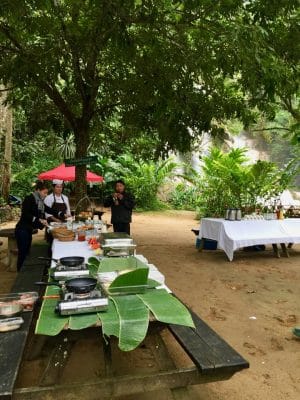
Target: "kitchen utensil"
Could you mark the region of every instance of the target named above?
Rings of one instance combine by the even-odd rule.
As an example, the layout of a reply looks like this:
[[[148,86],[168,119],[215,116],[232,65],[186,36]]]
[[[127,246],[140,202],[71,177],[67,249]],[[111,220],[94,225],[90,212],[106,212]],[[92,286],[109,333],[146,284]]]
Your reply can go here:
[[[54,261],[58,264],[61,264],[65,266],[69,266],[70,267],[79,265],[84,263],[85,259],[84,257],[78,256],[71,256],[69,257],[63,257],[59,259],[56,259],[44,257],[39,257],[37,258],[49,261],[53,260]]]
[[[61,284],[57,282],[35,282],[36,285],[44,286],[48,286],[52,285],[57,286],[64,288],[65,287],[68,291],[73,292],[77,294],[83,294],[88,293],[93,290],[96,286],[97,282],[97,279],[93,278],[85,277],[87,278],[74,278],[66,281],[62,284]]]

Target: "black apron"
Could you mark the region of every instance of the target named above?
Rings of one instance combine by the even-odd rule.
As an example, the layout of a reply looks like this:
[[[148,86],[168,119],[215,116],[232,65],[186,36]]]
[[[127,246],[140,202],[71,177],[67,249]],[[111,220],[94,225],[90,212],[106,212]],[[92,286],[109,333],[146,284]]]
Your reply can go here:
[[[62,213],[66,214],[67,208],[67,206],[62,195],[61,194],[61,198],[63,202],[61,203],[56,202],[55,194],[53,193],[54,202],[53,203],[51,207],[53,210],[59,212],[64,212]],[[51,222],[51,217],[47,219]]]
[[[53,210],[58,212],[62,212],[65,214],[66,214],[67,208],[67,206],[62,195],[61,196],[63,203],[57,203],[56,200],[55,195],[53,192],[54,201],[51,207]],[[51,246],[53,239],[52,234],[46,230],[45,231],[46,240]],[[51,217],[47,217],[49,218],[47,220],[49,224],[52,220]]]

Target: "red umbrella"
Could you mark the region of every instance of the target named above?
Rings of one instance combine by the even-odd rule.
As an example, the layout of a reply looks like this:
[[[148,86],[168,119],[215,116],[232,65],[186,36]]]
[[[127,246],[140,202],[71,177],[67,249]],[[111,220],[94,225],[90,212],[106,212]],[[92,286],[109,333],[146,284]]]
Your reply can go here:
[[[48,171],[40,173],[37,177],[41,180],[48,180],[59,179],[65,181],[75,181],[75,166],[72,166],[66,167],[64,163],[59,166],[55,168]],[[103,182],[104,178],[103,177],[91,172],[87,170],[87,174],[86,178],[87,182]]]

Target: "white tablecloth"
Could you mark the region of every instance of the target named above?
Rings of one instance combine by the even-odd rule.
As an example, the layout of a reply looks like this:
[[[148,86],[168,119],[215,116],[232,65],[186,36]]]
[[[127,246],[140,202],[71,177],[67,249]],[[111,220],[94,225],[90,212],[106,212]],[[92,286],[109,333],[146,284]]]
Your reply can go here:
[[[93,251],[89,249],[87,241],[82,242],[74,241],[64,242],[54,239],[52,246],[52,256],[55,260],[63,257],[74,256],[81,256],[85,258],[85,262],[87,262],[89,257],[95,256]],[[162,285],[157,288],[163,288],[170,292],[172,291],[164,284],[165,280],[164,276],[153,264],[149,264],[147,259],[142,255],[136,255],[135,257],[139,259],[146,264],[149,268],[149,278],[161,283]],[[52,260],[51,267],[55,267],[56,263]]]
[[[88,258],[94,256],[94,251],[90,250],[86,241],[81,242],[77,241],[64,242],[56,239],[53,240],[52,249],[52,256],[54,259],[58,259],[63,257],[76,256],[80,256],[85,258],[85,262],[87,262]],[[53,260],[51,266],[51,267],[55,267],[55,263]]]
[[[285,243],[300,243],[300,219],[268,220],[253,220],[231,221],[213,218],[203,218],[201,221],[199,231],[199,238],[206,238],[216,240],[218,243],[218,248],[223,249],[227,255],[230,261],[232,261],[234,252],[237,248],[262,244]]]

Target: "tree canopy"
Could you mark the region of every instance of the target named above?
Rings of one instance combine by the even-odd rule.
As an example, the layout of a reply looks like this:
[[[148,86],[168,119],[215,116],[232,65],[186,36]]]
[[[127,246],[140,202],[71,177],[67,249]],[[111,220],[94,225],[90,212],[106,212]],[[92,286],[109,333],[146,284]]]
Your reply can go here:
[[[40,123],[52,114],[51,123],[56,122],[56,127],[75,133],[76,157],[85,156],[92,138],[100,147],[112,138],[121,150],[123,145],[138,137],[145,136],[157,142],[159,154],[172,149],[187,150],[191,142],[205,131],[219,136],[222,132],[219,123],[230,118],[239,118],[246,126],[256,119],[256,110],[263,111],[272,117],[278,100],[299,121],[296,97],[299,87],[299,17],[297,0],[195,0],[183,1],[161,0],[2,0],[0,4],[0,75],[3,82],[10,90],[10,100],[15,106],[27,104],[27,112],[35,111],[31,120],[38,121],[34,115],[40,115]],[[80,191],[84,190],[85,166],[76,167]],[[28,107],[29,101],[35,107]]]

